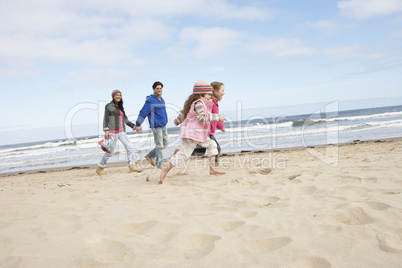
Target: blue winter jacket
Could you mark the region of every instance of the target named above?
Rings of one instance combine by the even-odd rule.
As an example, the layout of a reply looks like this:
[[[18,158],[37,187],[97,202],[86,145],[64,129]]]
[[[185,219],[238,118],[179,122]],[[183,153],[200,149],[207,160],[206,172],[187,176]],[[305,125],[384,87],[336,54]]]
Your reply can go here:
[[[168,120],[165,103],[164,99],[161,96],[161,101],[153,94],[148,96],[147,95],[145,103],[140,112],[136,122],[135,125],[137,126],[141,126],[141,125],[147,116],[148,118],[149,124],[151,128],[163,127],[167,124]]]

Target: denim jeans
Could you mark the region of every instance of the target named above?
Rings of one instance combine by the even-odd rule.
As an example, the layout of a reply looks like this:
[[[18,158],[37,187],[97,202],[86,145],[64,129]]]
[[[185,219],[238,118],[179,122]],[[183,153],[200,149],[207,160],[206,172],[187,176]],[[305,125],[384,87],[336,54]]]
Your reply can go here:
[[[131,165],[133,164],[133,157],[134,159],[133,152],[133,147],[130,141],[129,140],[127,135],[125,131],[124,131],[117,134],[111,133],[108,134],[113,136],[115,139],[115,143],[114,141],[111,145],[110,143],[111,154],[105,153],[102,158],[99,164],[102,166],[106,166],[106,164],[108,160],[113,154],[115,150],[117,142],[119,139],[121,141],[125,148],[127,153],[128,164]]]
[[[162,127],[154,128],[151,129],[153,133],[154,136],[155,148],[148,153],[147,156],[152,159],[156,159],[156,164],[157,168],[162,168],[164,163],[163,162],[163,149],[165,149],[168,145],[168,134],[166,126]]]

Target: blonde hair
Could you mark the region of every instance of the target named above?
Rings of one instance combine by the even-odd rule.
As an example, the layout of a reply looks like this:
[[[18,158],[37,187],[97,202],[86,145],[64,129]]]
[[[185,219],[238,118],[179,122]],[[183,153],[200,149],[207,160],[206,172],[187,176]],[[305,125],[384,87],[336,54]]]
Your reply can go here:
[[[211,85],[213,89],[213,96],[216,100],[215,91],[219,91],[222,86],[224,86],[224,84],[220,82],[215,81],[211,83]]]

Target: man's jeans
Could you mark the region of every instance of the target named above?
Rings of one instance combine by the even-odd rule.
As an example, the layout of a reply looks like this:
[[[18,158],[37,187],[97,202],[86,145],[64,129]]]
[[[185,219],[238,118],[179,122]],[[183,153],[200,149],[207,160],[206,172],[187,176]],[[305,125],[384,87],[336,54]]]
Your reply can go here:
[[[121,141],[125,148],[127,153],[128,162],[129,166],[133,164],[134,155],[133,157],[133,147],[130,141],[129,140],[127,135],[125,131],[124,131],[117,134],[111,133],[108,134],[113,136],[115,138],[115,142],[111,144],[110,143],[111,154],[105,153],[99,164],[102,166],[106,166],[106,164],[108,160],[113,154],[115,150],[117,142],[119,139]]]
[[[166,126],[162,127],[154,128],[151,128],[154,136],[155,148],[148,153],[147,156],[152,159],[156,159],[156,164],[157,168],[162,168],[164,163],[163,162],[163,149],[165,149],[168,145],[168,134]]]

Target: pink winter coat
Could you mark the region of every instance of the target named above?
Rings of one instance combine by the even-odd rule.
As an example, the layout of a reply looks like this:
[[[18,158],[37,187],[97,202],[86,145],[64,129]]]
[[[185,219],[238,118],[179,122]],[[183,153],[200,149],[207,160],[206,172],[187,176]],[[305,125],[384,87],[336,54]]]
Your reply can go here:
[[[215,132],[216,128],[220,130],[222,130],[224,127],[224,123],[221,121],[213,121],[215,122],[210,122],[209,131],[209,135],[215,135]],[[219,107],[217,98],[212,100],[213,104],[212,109],[212,113],[217,114],[219,114]]]
[[[194,108],[194,104],[196,101],[192,103],[190,110],[187,115],[180,129],[180,137],[181,139],[185,138],[200,142],[206,142],[209,136],[208,135],[210,122],[203,122],[198,119],[195,113]],[[212,112],[212,108],[213,102],[209,101],[202,97],[198,100],[201,100],[203,104],[205,113],[207,115]]]

